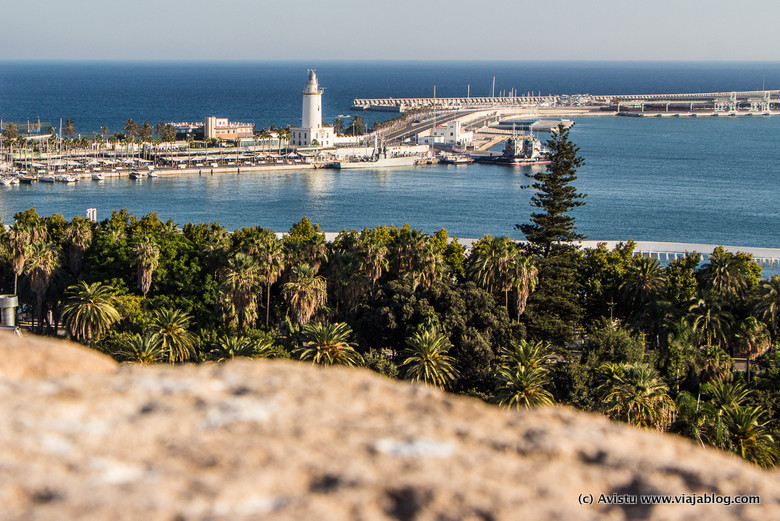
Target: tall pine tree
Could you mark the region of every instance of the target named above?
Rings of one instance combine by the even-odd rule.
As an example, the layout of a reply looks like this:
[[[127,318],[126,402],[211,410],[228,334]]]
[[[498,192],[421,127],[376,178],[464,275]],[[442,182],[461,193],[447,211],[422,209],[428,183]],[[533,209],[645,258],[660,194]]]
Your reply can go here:
[[[583,239],[584,237],[576,232],[575,219],[568,212],[574,208],[584,205],[584,194],[578,193],[572,183],[577,179],[575,170],[584,164],[584,159],[578,155],[580,149],[569,140],[569,129],[560,124],[546,143],[550,162],[544,171],[526,175],[535,181],[531,186],[538,192],[531,198],[531,205],[541,210],[531,214],[531,224],[516,225],[523,233],[536,252],[546,258],[552,254],[554,245]]]
[[[583,260],[579,251],[571,242],[585,238],[576,229],[574,218],[569,211],[583,205],[585,195],[578,192],[572,184],[576,179],[576,170],[585,163],[578,154],[580,149],[569,140],[569,130],[560,124],[546,144],[550,161],[544,171],[526,175],[535,181],[531,186],[537,191],[531,200],[531,205],[539,210],[531,213],[531,224],[515,225],[526,235],[528,251],[539,256],[539,283],[535,292],[531,295],[526,313],[527,328],[531,336],[538,340],[546,340],[561,344],[570,341],[581,324],[583,309],[579,301],[576,273],[577,266]]]

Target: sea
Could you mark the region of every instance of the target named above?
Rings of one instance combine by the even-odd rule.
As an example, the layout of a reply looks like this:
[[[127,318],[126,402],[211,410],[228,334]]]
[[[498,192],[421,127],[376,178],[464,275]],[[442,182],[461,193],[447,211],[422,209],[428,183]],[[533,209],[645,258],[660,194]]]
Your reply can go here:
[[[90,136],[106,125],[111,132],[121,131],[127,118],[151,123],[201,121],[209,114],[255,124],[257,128],[300,124],[302,92],[309,68],[316,69],[323,92],[323,112],[326,122],[339,117],[347,123],[358,114],[370,124],[391,114],[351,111],[353,98],[433,96],[483,96],[510,92],[542,94],[628,94],[780,89],[780,63],[611,62],[324,62],[146,63],[0,62],[0,120],[21,123],[43,120],[58,128],[61,120],[73,119],[79,133]],[[530,169],[475,164],[357,171],[317,170],[163,177],[135,182],[125,179],[0,187],[0,218],[7,224],[17,212],[34,206],[43,216],[61,212],[68,219],[94,206],[101,220],[122,207],[139,216],[153,211],[180,224],[191,222],[217,222],[231,229],[258,225],[284,232],[305,215],[328,231],[406,223],[431,234],[441,228],[461,238],[475,238],[488,234],[521,238],[514,225],[528,222],[532,211]],[[571,135],[586,163],[577,171],[576,189],[586,195],[585,205],[573,211],[579,232],[592,240],[643,240],[780,248],[780,117],[627,118],[607,117],[577,117]]]

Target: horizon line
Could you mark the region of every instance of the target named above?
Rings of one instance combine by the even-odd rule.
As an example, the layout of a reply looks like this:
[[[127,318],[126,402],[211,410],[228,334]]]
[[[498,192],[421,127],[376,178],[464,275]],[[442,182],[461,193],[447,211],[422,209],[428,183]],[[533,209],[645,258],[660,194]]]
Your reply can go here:
[[[380,59],[352,58],[293,58],[279,59],[275,58],[253,59],[209,59],[171,58],[149,59],[121,58],[0,58],[0,64],[31,63],[52,64],[67,63],[100,64],[112,63],[117,64],[169,64],[173,63],[190,64],[227,64],[296,63],[450,63],[477,64],[534,64],[557,63],[562,64],[569,63],[592,64],[688,64],[695,63],[706,64],[780,64],[780,60],[750,60],[670,59],[528,59],[521,60],[513,59],[489,59],[485,60],[475,59],[421,58],[388,58]]]

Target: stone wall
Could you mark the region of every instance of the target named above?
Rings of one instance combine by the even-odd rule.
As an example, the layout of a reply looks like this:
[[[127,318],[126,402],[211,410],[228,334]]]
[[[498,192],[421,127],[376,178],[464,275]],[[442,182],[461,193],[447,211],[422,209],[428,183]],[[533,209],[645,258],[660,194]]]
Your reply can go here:
[[[521,412],[508,411],[422,387],[387,380],[365,370],[326,369],[287,361],[236,361],[222,365],[154,366],[119,366],[95,353],[64,342],[28,342],[4,335],[0,340],[0,501],[4,520],[138,520],[151,521],[280,519],[285,520],[446,520],[699,519],[780,519],[778,474],[761,471],[732,456],[695,446],[682,438],[637,430],[563,407]],[[638,506],[580,505],[582,500],[615,493],[621,497],[648,494],[759,495],[761,505],[696,505]]]

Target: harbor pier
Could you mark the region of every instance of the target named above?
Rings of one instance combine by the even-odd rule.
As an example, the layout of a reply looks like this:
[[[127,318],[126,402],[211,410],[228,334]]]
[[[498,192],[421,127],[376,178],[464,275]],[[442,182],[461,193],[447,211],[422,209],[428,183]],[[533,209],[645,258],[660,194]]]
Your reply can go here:
[[[420,109],[463,110],[505,108],[576,108],[587,109],[593,114],[616,114],[627,113],[643,115],[649,113],[683,113],[704,115],[711,114],[737,115],[744,114],[780,114],[780,90],[760,90],[754,91],[710,92],[706,93],[638,94],[612,94],[606,95],[574,94],[509,96],[422,98],[357,98],[353,100],[352,109],[389,112],[403,112]]]

